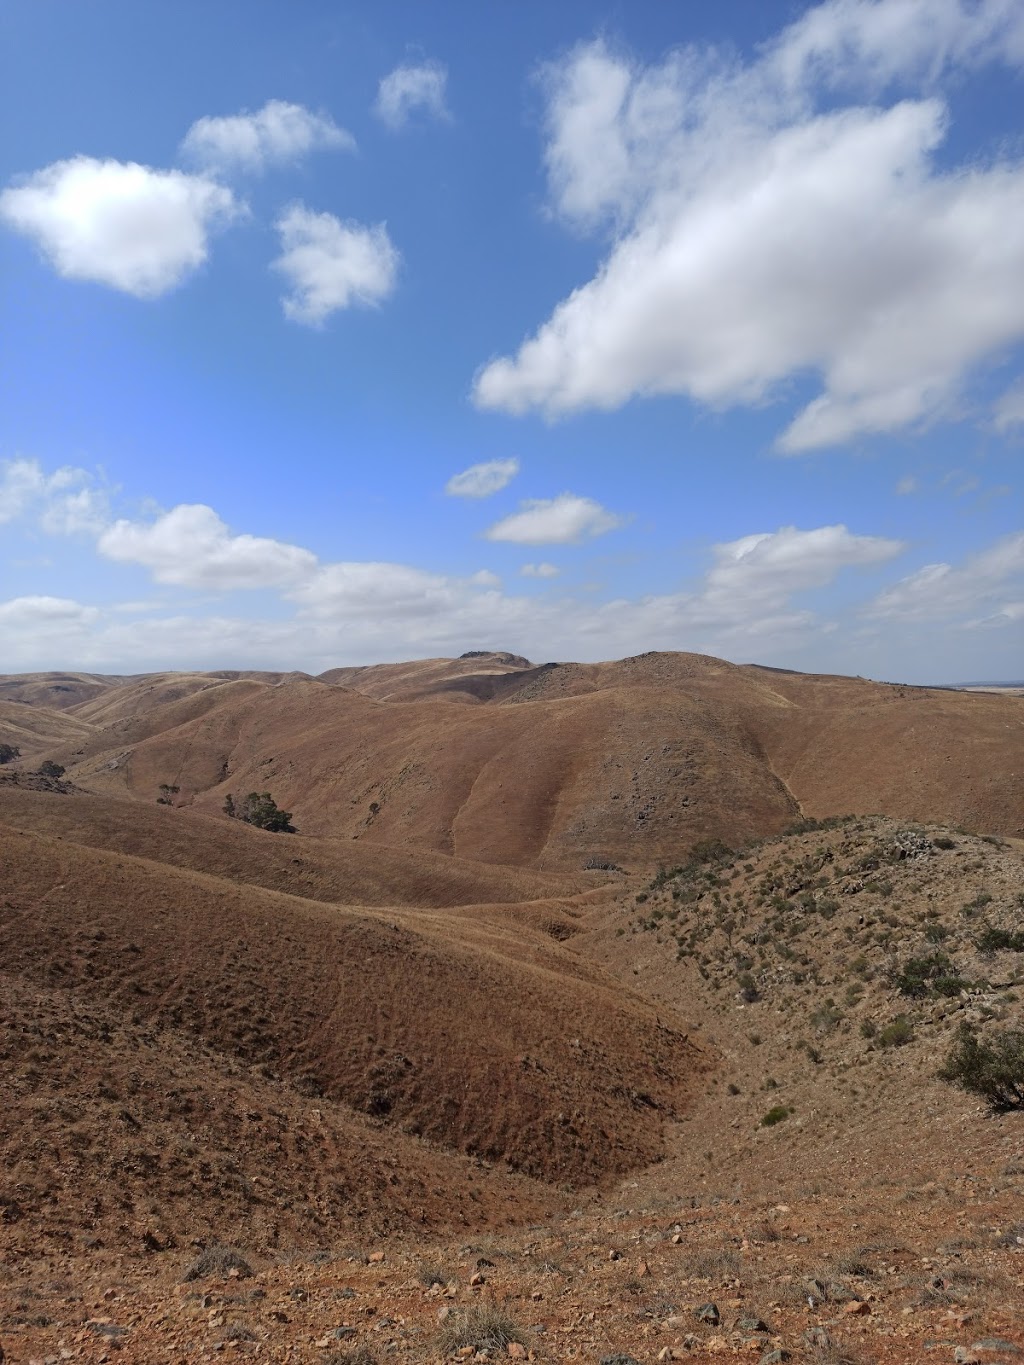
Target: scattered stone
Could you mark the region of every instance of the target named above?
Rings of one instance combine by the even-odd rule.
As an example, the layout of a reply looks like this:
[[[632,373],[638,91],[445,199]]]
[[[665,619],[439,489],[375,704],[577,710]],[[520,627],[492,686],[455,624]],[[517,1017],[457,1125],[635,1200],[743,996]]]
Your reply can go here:
[[[758,1333],[769,1332],[771,1328],[761,1319],[754,1316],[747,1316],[739,1319],[736,1324],[736,1329],[745,1332]]]
[[[782,1365],[792,1359],[791,1352],[785,1348],[780,1347],[771,1350],[762,1355],[760,1359],[759,1365]]]
[[[526,1349],[521,1343],[513,1341],[508,1344],[507,1349],[508,1356],[513,1359],[525,1359],[527,1355]]]
[[[385,1260],[385,1253],[382,1251],[376,1251],[369,1254],[368,1259],[368,1264],[382,1264]]]
[[[957,1365],[980,1365],[981,1357],[973,1348],[961,1347],[957,1347],[954,1352],[954,1360]]]
[[[719,1325],[721,1321],[721,1316],[717,1305],[712,1302],[708,1302],[698,1306],[695,1310],[695,1315],[698,1320],[713,1326]]]
[[[843,1313],[852,1316],[864,1316],[872,1314],[870,1304],[865,1301],[857,1300],[851,1300],[846,1303],[843,1308]]]
[[[609,1355],[605,1356],[600,1359],[599,1365],[641,1365],[634,1357],[627,1354],[619,1353]]]

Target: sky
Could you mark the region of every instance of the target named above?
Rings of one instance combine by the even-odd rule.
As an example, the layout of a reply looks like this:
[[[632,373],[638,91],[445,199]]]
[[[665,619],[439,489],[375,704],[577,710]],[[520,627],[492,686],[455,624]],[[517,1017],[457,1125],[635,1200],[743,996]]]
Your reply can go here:
[[[1024,678],[1024,8],[1018,0],[675,0],[436,0],[302,0],[6,0],[0,10],[0,661],[0,670],[306,669],[504,648],[540,662],[687,649],[741,662],[920,683]]]

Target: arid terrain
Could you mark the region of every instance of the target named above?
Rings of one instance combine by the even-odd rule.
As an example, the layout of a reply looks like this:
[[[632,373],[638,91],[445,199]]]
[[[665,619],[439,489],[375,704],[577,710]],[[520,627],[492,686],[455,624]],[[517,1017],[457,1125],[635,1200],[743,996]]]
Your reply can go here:
[[[0,678],[0,741],[18,752],[0,767],[0,1355],[7,1362],[182,1362],[244,1357],[297,1365],[471,1359],[634,1361],[1005,1362],[1024,1358],[1024,1111],[999,1112],[938,1076],[965,1023],[984,1040],[1024,1026],[1024,700],[1014,692],[924,689],[657,653],[600,665],[535,664],[512,654],[477,654],[321,674],[22,675]],[[272,833],[224,813],[254,791],[271,793],[296,832]]]

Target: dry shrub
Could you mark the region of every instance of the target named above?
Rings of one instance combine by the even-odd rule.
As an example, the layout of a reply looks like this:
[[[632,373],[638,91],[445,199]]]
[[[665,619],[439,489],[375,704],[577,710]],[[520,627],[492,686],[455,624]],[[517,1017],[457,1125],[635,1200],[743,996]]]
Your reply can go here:
[[[484,1303],[453,1311],[442,1325],[440,1336],[440,1345],[446,1354],[471,1346],[478,1351],[505,1351],[512,1342],[526,1345],[523,1332],[511,1317],[495,1304]]]
[[[183,1278],[185,1283],[217,1275],[225,1277],[233,1270],[239,1278],[251,1277],[255,1271],[240,1251],[235,1248],[219,1244],[213,1244],[202,1252],[187,1269]]]

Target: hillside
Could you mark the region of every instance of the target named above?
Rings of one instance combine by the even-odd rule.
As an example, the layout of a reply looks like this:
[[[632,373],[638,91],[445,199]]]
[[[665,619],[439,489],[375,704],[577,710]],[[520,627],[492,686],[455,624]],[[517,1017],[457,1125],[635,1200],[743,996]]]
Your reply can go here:
[[[533,666],[516,656],[484,655],[309,675],[227,672],[112,678],[65,674],[5,680],[0,739],[18,732],[22,757],[0,769],[0,1259],[0,1342],[6,1362],[119,1358],[146,1365],[242,1353],[303,1364],[518,1358],[478,1324],[506,1320],[527,1359],[808,1361],[829,1365],[1014,1359],[1021,1348],[1024,1140],[1020,1113],[997,1113],[937,1076],[964,1023],[986,1039],[1024,1026],[1024,890],[1021,698],[739,667],[699,655],[653,654],[606,664]],[[223,797],[256,789],[293,811],[298,834],[272,834],[226,817]],[[35,772],[44,756],[68,767],[59,781]]]
[[[54,753],[76,785],[97,792],[156,801],[163,783],[179,787],[176,803],[216,815],[227,794],[270,789],[304,834],[414,849],[506,866],[578,870],[590,860],[653,869],[681,846],[705,836],[740,841],[780,831],[801,815],[821,818],[850,811],[956,824],[1012,836],[1024,830],[1024,792],[1015,776],[1024,742],[1024,707],[1019,697],[918,688],[737,666],[699,655],[653,654],[608,664],[525,667],[525,661],[498,655],[334,672],[350,685],[293,674],[162,675],[114,682],[103,695],[67,707],[60,723],[78,727]],[[49,711],[32,705],[38,724],[57,737]]]

